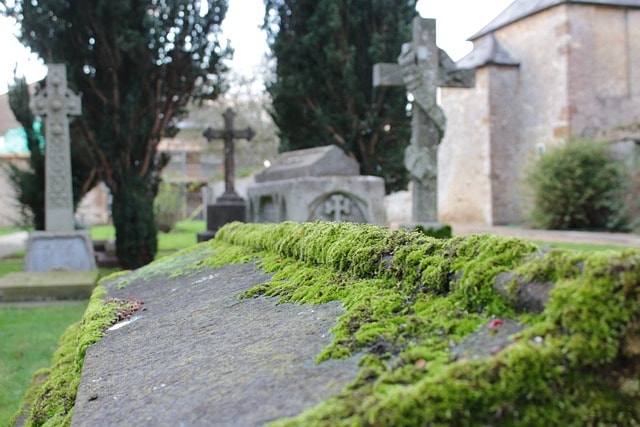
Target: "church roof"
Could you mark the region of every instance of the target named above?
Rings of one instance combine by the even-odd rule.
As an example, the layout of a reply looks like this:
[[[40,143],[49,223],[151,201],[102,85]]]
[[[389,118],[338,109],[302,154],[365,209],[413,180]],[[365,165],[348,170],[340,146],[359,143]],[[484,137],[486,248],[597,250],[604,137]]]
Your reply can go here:
[[[476,68],[486,65],[497,65],[518,66],[519,64],[503,46],[499,42],[493,34],[490,34],[489,36],[475,43],[473,51],[468,54],[455,64],[457,68],[469,69]]]
[[[555,6],[566,3],[616,6],[625,7],[640,8],[640,0],[540,0],[516,0],[506,8],[503,12],[478,32],[467,40],[472,41],[507,25]]]

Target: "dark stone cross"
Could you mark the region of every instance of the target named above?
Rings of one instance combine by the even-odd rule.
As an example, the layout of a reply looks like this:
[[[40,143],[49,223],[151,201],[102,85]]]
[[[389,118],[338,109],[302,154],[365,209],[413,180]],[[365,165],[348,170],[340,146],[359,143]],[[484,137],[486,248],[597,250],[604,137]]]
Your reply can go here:
[[[446,117],[437,103],[437,87],[451,87],[466,88],[473,87],[475,83],[475,70],[458,69],[445,51],[439,48],[436,43],[436,20],[415,17],[412,24],[413,36],[412,41],[403,45],[397,63],[386,63],[375,64],[373,71],[373,86],[404,86],[414,97],[412,112],[412,129],[411,142],[405,152],[405,166],[410,173],[413,183],[413,198],[412,221],[417,224],[425,224],[431,227],[438,223],[437,212],[437,150],[446,128]]]
[[[235,115],[231,108],[227,108],[222,115],[224,119],[224,129],[219,129],[207,128],[203,134],[209,143],[214,139],[224,139],[224,163],[225,193],[218,199],[242,200],[235,190],[234,179],[235,174],[234,151],[234,139],[239,139],[243,138],[249,141],[256,135],[251,127],[239,130],[233,128],[233,123]]]
[[[224,129],[219,129],[207,128],[203,134],[209,142],[214,139],[224,139],[224,167],[225,189],[224,193],[216,199],[215,203],[207,206],[207,229],[204,233],[199,233],[197,237],[198,242],[209,240],[214,236],[217,230],[225,224],[235,221],[246,221],[246,204],[243,198],[236,194],[234,180],[235,175],[234,152],[234,139],[244,138],[250,141],[256,135],[251,127],[239,130],[234,128],[233,122],[235,114],[229,107],[222,115],[224,119]]]

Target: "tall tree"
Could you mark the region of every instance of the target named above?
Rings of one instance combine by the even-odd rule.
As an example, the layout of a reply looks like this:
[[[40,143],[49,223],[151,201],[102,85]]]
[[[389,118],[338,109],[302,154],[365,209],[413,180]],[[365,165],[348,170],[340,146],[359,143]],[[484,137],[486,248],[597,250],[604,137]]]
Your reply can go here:
[[[408,181],[403,162],[404,149],[410,141],[410,121],[405,90],[401,88],[372,88],[372,68],[376,62],[396,62],[403,43],[411,39],[411,20],[416,14],[414,0],[265,0],[266,10],[264,26],[267,32],[269,45],[277,62],[275,79],[267,87],[273,99],[273,118],[280,130],[281,151],[335,144],[341,147],[361,164],[361,173],[381,176],[385,179],[387,191],[403,189]]]
[[[157,147],[161,137],[174,135],[177,131],[175,124],[184,115],[186,104],[195,94],[215,98],[222,90],[223,81],[220,77],[225,68],[221,61],[232,53],[228,46],[223,47],[219,40],[221,25],[227,10],[227,0],[140,0],[122,1],[100,0],[17,0],[0,0],[9,14],[15,17],[22,26],[21,42],[40,55],[45,61],[66,63],[71,88],[83,95],[83,114],[73,122],[72,133],[90,148],[91,158],[100,175],[112,193],[112,215],[116,231],[117,254],[123,266],[133,268],[149,263],[157,253],[157,233],[153,211],[153,200],[157,193],[161,172],[169,158],[158,153]]]

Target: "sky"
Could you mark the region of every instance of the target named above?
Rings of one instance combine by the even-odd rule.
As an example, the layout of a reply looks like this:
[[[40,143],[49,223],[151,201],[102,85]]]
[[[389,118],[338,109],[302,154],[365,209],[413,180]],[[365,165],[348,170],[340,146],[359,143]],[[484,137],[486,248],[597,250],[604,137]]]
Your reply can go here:
[[[437,42],[440,48],[445,49],[454,60],[458,60],[471,50],[472,44],[465,40],[487,24],[514,0],[419,0],[417,10],[423,18],[436,18]],[[265,35],[259,28],[263,19],[264,9],[262,0],[229,0],[229,9],[223,25],[224,37],[230,40],[235,50],[234,58],[229,64],[231,69],[241,74],[250,75],[259,67],[267,50]],[[4,17],[0,17],[0,40],[3,46],[0,56],[0,93],[6,92],[7,84],[13,81],[14,69],[17,63],[19,75],[25,75],[29,83],[44,78],[46,71],[41,62],[22,47],[13,35],[19,29]]]

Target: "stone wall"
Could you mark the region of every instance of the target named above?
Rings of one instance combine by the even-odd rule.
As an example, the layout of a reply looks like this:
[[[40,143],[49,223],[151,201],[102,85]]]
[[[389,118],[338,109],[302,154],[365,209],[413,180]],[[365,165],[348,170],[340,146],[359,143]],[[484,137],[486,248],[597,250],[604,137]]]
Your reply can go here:
[[[600,130],[627,124],[640,119],[640,9],[628,9],[597,6],[569,6],[569,29],[572,42],[569,46],[569,94],[571,106],[570,115],[570,127],[574,135],[591,137]]]
[[[603,129],[627,124],[640,120],[640,10],[580,4],[561,4],[516,22],[476,39],[475,44],[493,35],[503,48],[518,62],[520,66],[483,65],[477,69],[476,87],[471,89],[442,89],[442,106],[448,118],[447,130],[439,152],[439,220],[457,223],[480,223],[492,225],[526,222],[530,201],[524,181],[527,171],[543,151],[573,136],[592,137]]]
[[[439,219],[446,222],[459,223],[484,223],[490,220],[489,148],[487,143],[490,133],[488,94],[488,70],[480,69],[476,74],[476,87],[471,89],[445,88],[441,89],[442,106],[447,117],[447,127],[444,138],[439,148],[438,159],[438,201]]]

